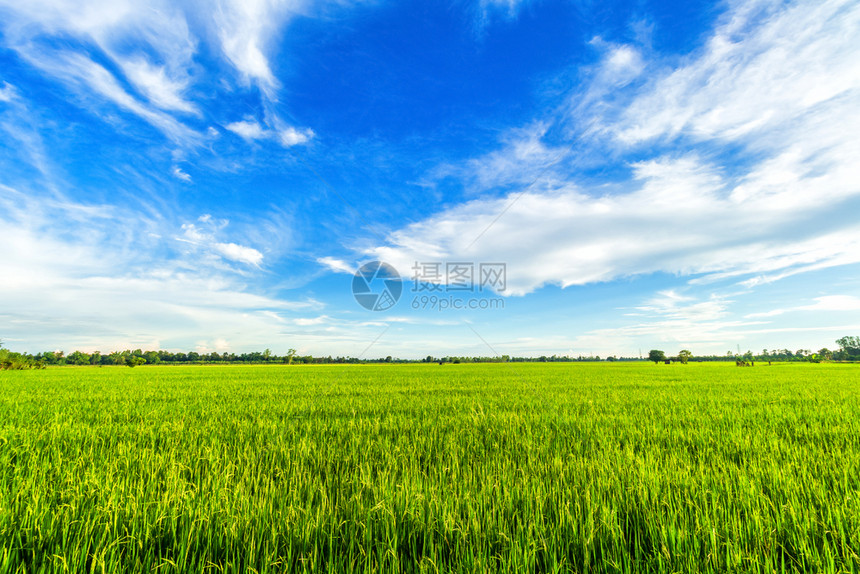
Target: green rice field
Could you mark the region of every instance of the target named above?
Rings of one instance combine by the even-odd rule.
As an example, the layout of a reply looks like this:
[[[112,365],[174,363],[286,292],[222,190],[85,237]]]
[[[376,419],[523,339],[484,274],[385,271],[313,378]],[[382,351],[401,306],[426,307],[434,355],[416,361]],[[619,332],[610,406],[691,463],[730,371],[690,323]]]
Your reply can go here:
[[[513,364],[59,368],[0,373],[0,572],[860,572],[860,365],[792,364],[738,368],[731,364],[686,364]]]

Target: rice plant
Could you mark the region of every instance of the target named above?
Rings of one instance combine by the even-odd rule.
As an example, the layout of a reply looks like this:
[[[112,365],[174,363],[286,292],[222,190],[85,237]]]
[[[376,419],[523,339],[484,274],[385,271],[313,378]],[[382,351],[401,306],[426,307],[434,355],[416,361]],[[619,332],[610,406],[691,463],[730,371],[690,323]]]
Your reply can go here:
[[[850,365],[778,365],[741,369],[721,364],[478,364],[220,367],[64,368],[0,373],[0,572],[858,572],[860,559],[860,370]]]

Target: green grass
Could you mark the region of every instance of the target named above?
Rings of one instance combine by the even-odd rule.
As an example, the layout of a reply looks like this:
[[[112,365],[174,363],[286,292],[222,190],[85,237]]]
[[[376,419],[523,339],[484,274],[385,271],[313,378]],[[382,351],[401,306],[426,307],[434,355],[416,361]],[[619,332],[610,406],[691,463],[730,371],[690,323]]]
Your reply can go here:
[[[0,373],[0,572],[284,572],[288,571],[389,572],[859,572],[860,561],[860,367],[847,365],[773,365],[742,369],[722,364],[533,364],[433,365],[222,367],[69,368]]]

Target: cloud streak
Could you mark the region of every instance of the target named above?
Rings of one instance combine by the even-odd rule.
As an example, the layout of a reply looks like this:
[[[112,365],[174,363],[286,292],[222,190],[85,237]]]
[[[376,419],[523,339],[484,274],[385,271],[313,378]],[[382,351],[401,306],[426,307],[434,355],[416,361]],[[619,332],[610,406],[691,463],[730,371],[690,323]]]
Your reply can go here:
[[[239,82],[245,89],[258,88],[262,93],[266,122],[276,127],[266,137],[287,147],[305,143],[314,136],[311,130],[284,125],[276,109],[280,84],[270,68],[266,54],[272,37],[295,15],[305,8],[305,2],[255,0],[248,2],[223,0],[215,11],[188,6],[182,7],[158,0],[141,4],[127,0],[86,0],[82,3],[63,0],[39,0],[23,3],[0,0],[5,19],[0,25],[8,45],[28,62],[81,95],[93,113],[104,115],[103,102],[107,101],[147,122],[162,132],[175,144],[186,147],[200,146],[204,137],[193,120],[202,118],[201,105],[193,99],[202,70],[198,60],[198,35],[218,37],[224,57],[236,71]],[[218,88],[233,91],[229,78],[224,78]],[[75,42],[52,43],[51,37],[74,38]],[[200,25],[195,34],[189,24],[192,20]],[[260,139],[246,130],[242,137]]]
[[[765,12],[737,7],[727,13],[702,51],[690,55],[680,67],[657,75],[645,84],[628,80],[659,64],[644,62],[640,53],[628,47],[610,46],[592,85],[570,99],[579,103],[572,114],[568,108],[510,136],[501,150],[468,162],[466,180],[485,190],[512,189],[502,197],[473,199],[391,233],[386,244],[362,251],[364,256],[380,258],[406,270],[416,261],[437,260],[507,261],[510,293],[525,294],[548,284],[566,286],[608,281],[622,277],[660,272],[692,277],[699,281],[745,275],[749,286],[812,269],[860,262],[860,223],[844,215],[860,208],[860,141],[854,135],[860,128],[860,8],[854,2],[798,3]],[[540,183],[524,193],[515,189],[526,184],[528,172],[538,173],[564,144],[548,137],[561,126],[578,133],[613,156],[632,154],[638,159],[626,161],[627,178],[610,186],[581,185],[575,163],[566,161],[546,172]],[[627,97],[608,100],[600,96],[606,86],[629,85]],[[746,155],[733,155],[725,150],[745,149]],[[470,242],[486,228],[486,232],[473,246]]]
[[[242,278],[227,267],[209,264],[195,252],[166,262],[152,255],[167,247],[161,239],[164,223],[152,222],[148,225],[126,220],[112,206],[88,205],[72,202],[39,202],[11,188],[0,186],[0,242],[10,250],[4,262],[4,272],[0,277],[0,297],[4,302],[0,320],[6,327],[4,337],[11,343],[23,340],[28,351],[75,347],[84,350],[105,350],[140,347],[184,349],[202,333],[227,341],[232,351],[289,343],[283,331],[283,318],[318,312],[322,305],[310,299],[291,301],[249,291]],[[187,231],[194,242],[210,241],[200,247],[228,260],[257,267],[263,259],[259,251],[233,243],[212,241],[212,230],[227,224],[205,220]]]
[[[247,141],[268,140],[276,141],[287,148],[309,142],[315,135],[313,131],[309,129],[299,129],[292,127],[283,127],[279,129],[269,129],[265,128],[258,122],[250,118],[246,118],[245,120],[233,122],[228,124],[224,127]]]
[[[211,215],[206,214],[198,218],[197,222],[181,224],[182,235],[175,238],[185,245],[191,246],[196,251],[217,255],[226,260],[259,268],[263,261],[264,256],[261,252],[254,248],[231,242],[218,241],[218,237],[225,228],[229,225],[229,221],[213,219]]]

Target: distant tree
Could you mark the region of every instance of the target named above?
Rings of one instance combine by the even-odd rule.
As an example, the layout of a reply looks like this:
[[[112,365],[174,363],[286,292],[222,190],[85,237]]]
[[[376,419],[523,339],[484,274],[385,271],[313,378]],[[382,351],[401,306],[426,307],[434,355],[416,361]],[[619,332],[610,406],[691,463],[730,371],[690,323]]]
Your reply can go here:
[[[24,354],[13,352],[0,347],[0,370],[19,370],[35,368],[36,369],[43,369],[44,365],[42,362],[35,360],[32,356]]]
[[[665,352],[661,350],[650,350],[648,356],[649,360],[654,362],[657,364],[666,360]]]
[[[840,348],[841,355],[850,360],[855,360],[860,359],[860,337],[852,336],[846,336],[836,340],[836,342]]]
[[[90,364],[90,356],[80,351],[75,351],[67,357],[67,363],[81,366]]]
[[[692,355],[691,351],[687,350],[681,350],[678,355],[678,360],[683,364],[687,364]]]
[[[297,352],[296,349],[290,348],[287,353],[286,358],[287,365],[288,364],[292,364]]]
[[[125,359],[125,363],[127,366],[132,368],[146,363],[146,358],[145,360],[142,356],[138,356],[133,354],[129,354]]]

